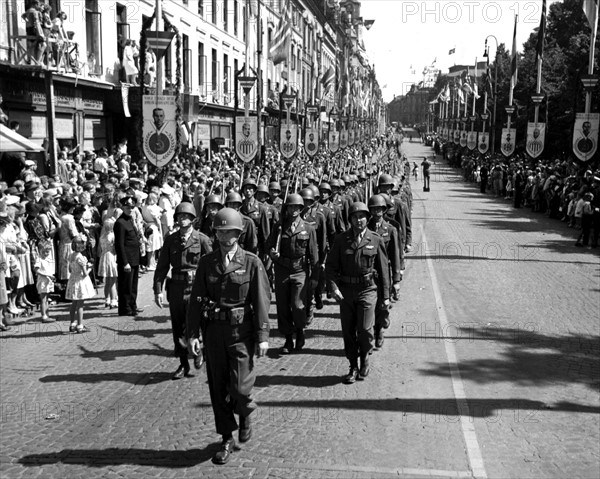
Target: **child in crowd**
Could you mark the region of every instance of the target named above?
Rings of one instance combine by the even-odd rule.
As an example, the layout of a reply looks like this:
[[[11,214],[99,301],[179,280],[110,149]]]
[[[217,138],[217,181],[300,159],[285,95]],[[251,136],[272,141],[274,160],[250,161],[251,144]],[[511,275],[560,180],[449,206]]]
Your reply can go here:
[[[99,276],[104,278],[104,285],[105,307],[110,308],[117,307],[118,303],[116,283],[118,274],[117,269],[115,246],[114,229],[115,219],[109,216],[104,222],[100,238],[100,251]]]
[[[592,227],[593,219],[593,209],[591,203],[594,197],[592,193],[588,192],[583,194],[583,203],[581,221],[581,232],[576,243],[576,246],[588,246],[589,239]]]
[[[36,286],[37,291],[40,297],[41,322],[48,323],[56,321],[48,316],[48,298],[49,294],[54,292],[55,270],[56,266],[52,252],[53,246],[52,242],[48,240],[43,240],[38,245],[38,254],[35,260],[34,269],[37,275]]]
[[[81,235],[72,240],[72,246],[73,252],[69,255],[68,262],[69,271],[70,275],[67,284],[65,298],[72,301],[70,309],[70,317],[71,321],[69,331],[72,332],[82,333],[90,331],[83,324],[83,308],[85,300],[93,298],[96,293],[94,286],[89,275],[92,268],[91,264],[83,254],[85,249],[86,241]]]
[[[578,195],[575,206],[575,210],[574,214],[576,225],[576,229],[581,229],[582,224],[582,220],[583,208],[585,202],[582,194],[578,194]]]
[[[572,191],[568,196],[567,217],[568,227],[573,228],[575,225],[575,210],[576,204],[575,195]]]

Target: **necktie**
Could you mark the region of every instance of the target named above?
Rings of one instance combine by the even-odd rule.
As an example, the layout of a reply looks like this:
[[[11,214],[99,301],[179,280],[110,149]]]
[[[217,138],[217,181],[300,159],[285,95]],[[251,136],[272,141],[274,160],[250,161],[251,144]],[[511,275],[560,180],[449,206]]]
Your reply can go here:
[[[294,233],[296,228],[296,226],[294,222],[292,223],[290,228],[292,233]]]
[[[230,261],[229,254],[226,254],[224,258],[224,263],[223,261],[224,267],[226,269]]]

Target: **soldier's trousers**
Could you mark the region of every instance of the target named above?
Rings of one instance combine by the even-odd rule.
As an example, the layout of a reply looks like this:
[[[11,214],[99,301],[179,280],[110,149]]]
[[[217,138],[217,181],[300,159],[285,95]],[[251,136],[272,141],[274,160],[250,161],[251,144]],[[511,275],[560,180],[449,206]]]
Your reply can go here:
[[[381,309],[382,301],[377,301],[376,309],[375,314],[375,320],[374,327],[375,331],[389,328],[390,324],[390,313],[389,309]]]
[[[377,300],[377,288],[375,285],[367,287],[364,285],[350,285],[340,284],[339,288],[344,298],[340,303],[340,312],[345,354],[351,364],[356,365],[359,356],[370,354],[373,348],[374,334],[375,311]]]
[[[118,315],[132,315],[136,313],[137,309],[137,297],[139,273],[139,266],[132,267],[130,272],[125,271],[122,265],[118,265],[117,289],[118,295]]]
[[[216,430],[218,434],[227,435],[239,428],[233,413],[244,416],[248,416],[257,408],[251,397],[251,393],[255,382],[254,357],[255,339],[252,332],[253,328],[251,319],[245,319],[241,325],[231,326],[229,321],[211,320],[206,325],[204,341],[207,372],[211,401],[215,418]]]
[[[169,285],[169,305],[174,345],[175,356],[180,357],[188,357],[188,352],[186,345],[186,318],[192,283],[185,281],[171,281]]]
[[[275,293],[278,323],[278,328],[282,335],[286,336],[291,334],[298,329],[302,329],[306,326],[307,312],[307,304],[309,288],[307,275],[305,271],[296,272],[292,272],[287,268],[275,263],[274,267],[275,271]]]

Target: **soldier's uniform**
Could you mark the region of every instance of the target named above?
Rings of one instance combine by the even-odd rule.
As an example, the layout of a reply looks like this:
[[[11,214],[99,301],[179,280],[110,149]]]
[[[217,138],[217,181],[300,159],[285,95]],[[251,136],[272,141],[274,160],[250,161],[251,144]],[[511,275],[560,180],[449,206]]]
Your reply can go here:
[[[390,299],[390,285],[388,269],[388,260],[383,239],[378,235],[367,228],[362,233],[362,239],[359,243],[353,228],[337,236],[326,261],[326,274],[332,291],[339,290],[344,298],[340,303],[340,311],[345,354],[350,363],[351,371],[358,368],[359,356],[364,365],[373,348],[374,336],[375,309],[379,296],[382,301]],[[367,213],[368,209],[363,205]]]
[[[179,230],[167,236],[161,249],[153,281],[155,294],[161,294],[164,281],[171,267],[171,277],[168,283],[167,291],[172,329],[175,355],[180,358],[182,366],[189,370],[187,359],[186,332],[185,333],[186,316],[190,295],[191,287],[200,258],[204,255],[212,251],[212,244],[207,236],[196,230],[192,230],[186,241],[182,236]]]
[[[277,313],[278,329],[286,338],[286,347],[288,353],[292,346],[292,334],[296,331],[297,337],[296,349],[301,350],[304,344],[304,336],[303,331],[307,324],[307,304],[311,299],[308,295],[310,291],[310,276],[316,272],[318,259],[317,238],[315,229],[299,217],[294,221],[279,222],[275,227],[267,243],[269,249],[276,248],[279,237],[279,256],[273,259],[275,275],[275,290]]]

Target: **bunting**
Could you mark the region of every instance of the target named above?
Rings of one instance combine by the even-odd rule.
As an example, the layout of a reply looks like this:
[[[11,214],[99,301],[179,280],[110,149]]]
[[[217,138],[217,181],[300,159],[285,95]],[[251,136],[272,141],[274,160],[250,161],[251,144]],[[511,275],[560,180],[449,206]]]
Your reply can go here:
[[[288,60],[289,50],[291,38],[291,5],[289,0],[288,0],[284,6],[277,29],[273,35],[271,44],[269,50],[269,57],[272,61],[274,65],[281,63]]]

